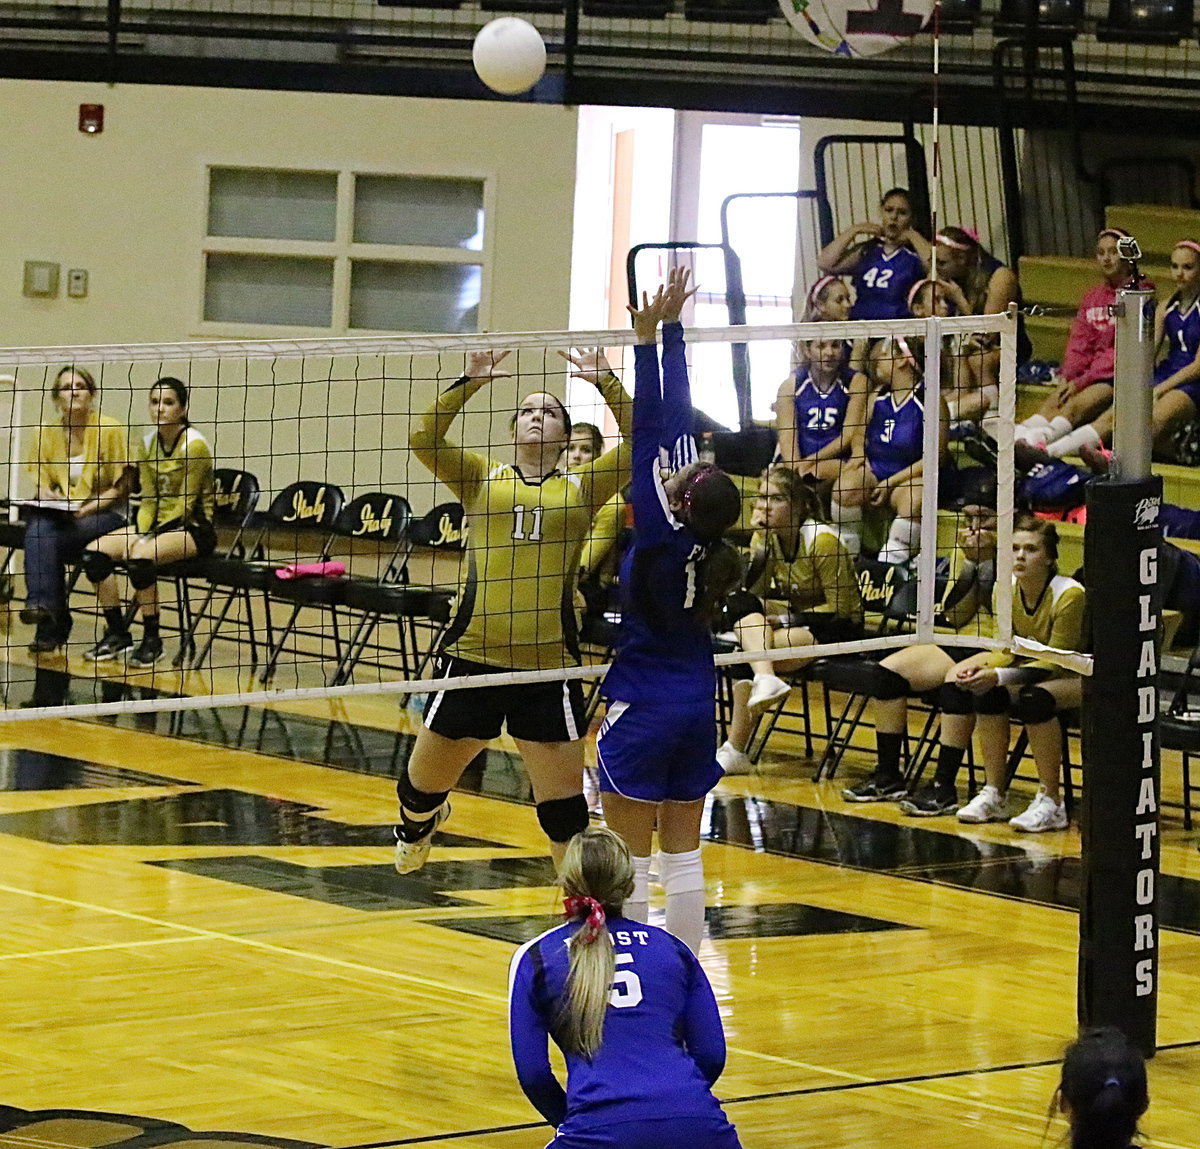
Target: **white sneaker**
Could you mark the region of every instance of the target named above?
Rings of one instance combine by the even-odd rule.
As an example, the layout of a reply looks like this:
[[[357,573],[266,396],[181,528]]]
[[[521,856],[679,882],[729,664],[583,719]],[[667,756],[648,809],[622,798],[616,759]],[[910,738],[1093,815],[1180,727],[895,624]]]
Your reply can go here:
[[[1038,793],[1025,811],[1009,820],[1009,824],[1016,830],[1028,833],[1038,833],[1066,829],[1068,825],[1068,818],[1064,803],[1052,800],[1043,788]]]
[[[716,750],[716,759],[726,775],[742,775],[752,773],[754,769],[754,764],[746,754],[735,747],[727,740]]]
[[[957,819],[962,823],[979,824],[1006,820],[1010,813],[1007,796],[1002,794],[993,785],[985,785],[981,791],[967,804],[957,811]]]
[[[759,714],[790,694],[791,688],[788,683],[774,675],[768,674],[756,674],[747,705],[751,714]]]
[[[439,825],[449,817],[451,810],[450,802],[446,801],[434,812],[429,830],[420,838],[412,843],[397,838],[394,859],[395,870],[402,875],[418,871],[425,865],[431,848],[432,838]]]

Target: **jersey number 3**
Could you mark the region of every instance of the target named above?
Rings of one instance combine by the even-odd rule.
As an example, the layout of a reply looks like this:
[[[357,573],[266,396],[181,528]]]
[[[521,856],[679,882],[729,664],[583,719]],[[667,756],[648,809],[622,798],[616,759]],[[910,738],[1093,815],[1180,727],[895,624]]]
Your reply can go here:
[[[532,524],[527,535],[526,530],[526,508],[522,503],[513,506],[514,524],[512,534],[513,539],[521,540],[540,541],[542,536],[541,532],[543,509],[541,505],[533,507],[531,516]]]
[[[609,1004],[616,1008],[629,1008],[639,1004],[643,997],[640,979],[632,969],[623,969],[617,968],[614,974],[609,996]],[[632,953],[615,953],[615,962],[617,966],[632,964],[634,959]]]

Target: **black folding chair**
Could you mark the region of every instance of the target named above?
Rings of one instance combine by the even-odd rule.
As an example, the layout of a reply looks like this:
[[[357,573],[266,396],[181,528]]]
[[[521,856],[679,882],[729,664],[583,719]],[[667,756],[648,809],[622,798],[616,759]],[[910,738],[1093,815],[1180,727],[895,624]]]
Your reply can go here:
[[[241,548],[244,552],[210,559],[205,574],[210,584],[209,591],[195,619],[197,628],[202,618],[211,617],[214,622],[208,638],[191,663],[194,670],[203,666],[225,624],[231,620],[230,611],[235,603],[242,603],[243,615],[233,620],[247,633],[252,665],[258,665],[258,639],[253,609],[253,597],[258,594],[263,599],[267,650],[275,646],[269,598],[266,593],[284,559],[278,554],[270,554],[272,532],[287,534],[293,543],[286,557],[291,561],[319,561],[326,556],[332,541],[329,528],[344,504],[344,495],[337,485],[316,481],[300,481],[289,485],[276,495],[266,510],[250,517],[251,529],[257,528],[253,541]],[[209,613],[213,598],[225,592],[215,615]]]

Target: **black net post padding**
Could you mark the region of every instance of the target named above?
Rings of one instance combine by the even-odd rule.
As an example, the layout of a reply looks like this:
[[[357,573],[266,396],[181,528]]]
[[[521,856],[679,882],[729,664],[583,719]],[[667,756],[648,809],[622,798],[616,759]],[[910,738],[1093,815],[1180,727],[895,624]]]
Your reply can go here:
[[[1140,480],[1090,484],[1085,542],[1085,578],[1092,622],[1094,672],[1085,684],[1083,722],[1082,881],[1078,981],[1078,1010],[1081,1026],[1116,1026],[1148,1057],[1155,1053],[1158,980],[1159,770],[1157,672],[1161,592],[1158,575],[1162,479],[1152,477]]]

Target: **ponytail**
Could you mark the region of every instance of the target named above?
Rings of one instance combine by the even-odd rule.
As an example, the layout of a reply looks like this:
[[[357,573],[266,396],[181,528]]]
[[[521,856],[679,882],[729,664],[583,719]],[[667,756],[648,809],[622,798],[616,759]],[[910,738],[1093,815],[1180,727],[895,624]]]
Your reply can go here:
[[[1149,1102],[1144,1061],[1140,1052],[1116,1028],[1103,1028],[1085,1032],[1067,1048],[1063,1061],[1060,1084],[1055,1096],[1056,1105],[1069,1116],[1071,1149],[1128,1149],[1137,1132],[1138,1122]]]
[[[556,1037],[565,1050],[590,1060],[601,1046],[610,990],[615,972],[615,952],[606,919],[619,915],[633,888],[635,871],[625,842],[609,829],[592,827],[573,837],[567,847],[560,870],[566,917],[583,922],[568,942],[569,962],[566,990],[556,1022]]]

